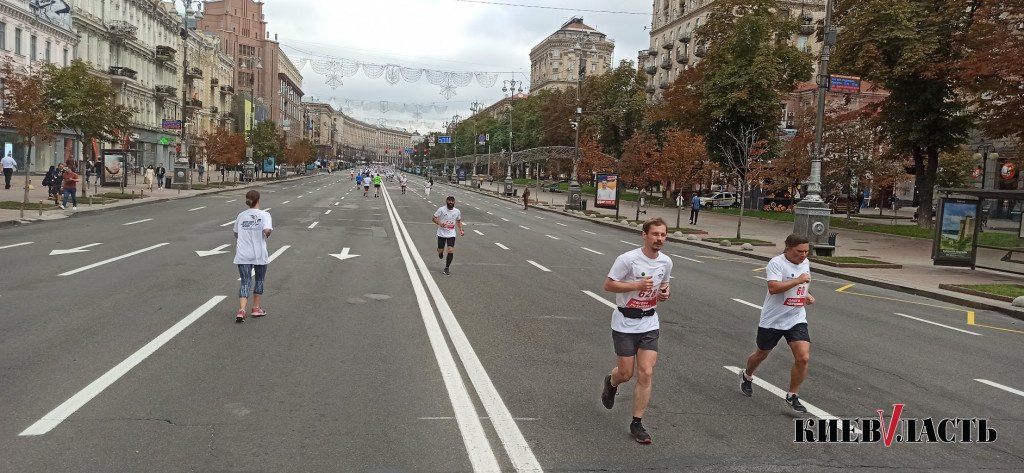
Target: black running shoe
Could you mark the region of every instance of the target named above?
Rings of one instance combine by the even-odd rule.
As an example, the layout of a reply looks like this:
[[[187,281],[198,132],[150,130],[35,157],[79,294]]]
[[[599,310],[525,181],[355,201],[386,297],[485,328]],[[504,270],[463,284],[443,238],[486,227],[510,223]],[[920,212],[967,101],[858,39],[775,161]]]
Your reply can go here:
[[[611,385],[610,381],[611,377],[610,375],[607,375],[604,380],[604,385],[602,394],[601,398],[603,404],[606,409],[612,409],[614,405],[615,396],[617,392],[617,387]]]
[[[630,432],[634,438],[638,443],[645,444],[650,444],[652,441],[651,437],[640,423],[631,423],[630,428]]]
[[[741,370],[741,390],[744,395],[748,397],[752,397],[752,380],[748,380],[745,375],[745,371]]]
[[[446,267],[443,269],[443,273],[446,275],[450,275],[450,271],[448,267]]]
[[[797,395],[791,395],[793,396],[787,395],[785,399],[786,403],[795,411],[801,413],[806,413],[807,410],[800,401]]]

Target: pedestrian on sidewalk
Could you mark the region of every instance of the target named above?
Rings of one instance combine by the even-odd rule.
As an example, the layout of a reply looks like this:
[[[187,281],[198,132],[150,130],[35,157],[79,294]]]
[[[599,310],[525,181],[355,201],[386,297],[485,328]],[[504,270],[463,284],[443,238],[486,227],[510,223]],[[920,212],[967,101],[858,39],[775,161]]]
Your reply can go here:
[[[205,167],[203,164],[199,164],[197,170],[198,170],[199,182],[201,183],[205,182],[202,180],[204,179]]]
[[[0,160],[0,166],[2,166],[4,179],[5,189],[10,189],[11,181],[14,172],[17,166],[16,162],[10,153],[9,153]]]
[[[528,207],[530,195],[530,191],[529,187],[525,188],[524,189],[523,196],[524,206],[524,210],[528,210]]]
[[[701,207],[700,198],[699,194],[695,192],[691,198],[691,204],[690,225],[696,225],[699,214]]]
[[[86,159],[85,163],[86,169],[86,181],[85,179],[86,185],[91,184],[91,178],[94,172],[94,165],[92,161]]]
[[[271,214],[260,209],[260,192],[250,189],[245,196],[247,209],[238,214],[233,230],[236,241],[236,250],[234,262],[237,266],[241,279],[239,294],[239,308],[234,322],[239,323],[245,322],[246,310],[250,289],[253,293],[253,304],[250,314],[253,318],[267,315],[261,304],[268,261],[267,240],[273,231]],[[255,285],[252,281],[255,274]]]
[[[47,188],[48,196],[48,200],[52,199],[56,202],[56,195],[59,190],[59,186],[54,183],[55,179],[59,179],[58,174],[57,167],[53,166],[50,166],[42,181],[42,185]]]
[[[147,167],[144,173],[144,184],[149,186],[150,190],[152,190],[155,178],[155,170],[152,164],[147,166]]]
[[[658,217],[647,220],[642,227],[643,246],[620,255],[616,259],[604,283],[604,290],[615,293],[616,307],[613,311],[611,324],[613,345],[617,360],[616,365],[604,380],[601,398],[604,406],[608,409],[613,408],[618,386],[632,379],[635,371],[636,376],[630,432],[636,441],[643,444],[651,444],[651,437],[642,424],[642,419],[651,397],[653,372],[656,361],[660,325],[656,307],[658,302],[668,301],[670,294],[670,281],[673,261],[661,251],[667,237],[667,223]]]
[[[439,227],[437,231],[437,251],[439,259],[445,259],[445,265],[443,271],[445,275],[450,275],[450,268],[454,255],[454,249],[456,238],[456,226],[461,237],[465,235],[461,218],[461,211],[455,208],[455,199],[453,195],[446,198],[446,205],[437,209],[434,214],[432,220]],[[444,255],[444,251],[447,246],[447,256]]]
[[[638,203],[639,201],[639,207],[644,208],[646,207],[646,200],[647,194],[645,189],[641,187],[639,194],[639,198]]]
[[[59,208],[65,209],[68,202],[68,198],[70,197],[72,202],[72,210],[77,211],[77,183],[79,182],[80,178],[76,171],[74,164],[68,166],[62,175],[62,184],[63,198]]]
[[[165,183],[164,178],[166,171],[165,167],[161,164],[159,164],[156,170],[156,175],[158,188],[163,188]]]
[[[771,259],[766,267],[767,291],[761,312],[756,339],[756,349],[747,359],[745,370],[741,371],[741,392],[748,397],[752,396],[752,380],[755,371],[784,336],[794,356],[794,363],[791,371],[789,388],[785,397],[786,403],[795,411],[801,413],[808,412],[798,398],[798,391],[807,374],[810,354],[810,341],[805,306],[815,303],[815,299],[809,292],[810,275],[808,261],[809,243],[807,238],[793,234],[786,238],[784,253]]]

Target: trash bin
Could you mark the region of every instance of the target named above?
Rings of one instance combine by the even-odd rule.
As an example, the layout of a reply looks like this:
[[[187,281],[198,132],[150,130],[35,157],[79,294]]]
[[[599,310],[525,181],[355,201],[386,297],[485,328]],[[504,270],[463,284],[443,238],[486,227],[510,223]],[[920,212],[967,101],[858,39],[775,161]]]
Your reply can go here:
[[[169,177],[165,177],[165,179],[164,188],[169,189],[171,188],[172,178],[168,176]]]
[[[837,238],[838,232],[830,232],[828,236],[828,245],[833,246],[835,246]]]

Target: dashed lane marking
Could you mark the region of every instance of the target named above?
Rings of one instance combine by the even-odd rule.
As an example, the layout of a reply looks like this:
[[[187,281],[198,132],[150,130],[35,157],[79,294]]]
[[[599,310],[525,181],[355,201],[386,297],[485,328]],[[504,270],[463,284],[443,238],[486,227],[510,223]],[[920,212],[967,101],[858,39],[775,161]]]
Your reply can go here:
[[[545,272],[551,272],[551,270],[531,260],[527,260],[527,262],[541,270]]]
[[[484,236],[484,234],[478,230],[475,230],[474,228],[473,232],[481,236]]]
[[[506,246],[500,243],[495,242],[495,245],[504,250],[508,250],[510,249]]]
[[[620,240],[620,242],[633,246],[637,247],[641,247],[642,245],[622,240]]]
[[[752,307],[756,309],[761,310],[763,309],[762,306],[736,298],[731,299],[742,304]]]
[[[682,259],[698,263],[703,264],[703,261],[675,254],[671,254],[671,256],[673,256]]]
[[[615,304],[600,296],[592,292],[587,290],[583,290],[582,292],[587,295],[613,309],[618,308]]]
[[[754,377],[753,383],[770,393],[782,399],[785,399],[786,391],[764,381],[758,377]],[[801,399],[801,401],[807,410],[807,413],[824,420],[836,419],[838,418],[821,409]],[[722,366],[726,369],[735,374],[740,374],[741,368],[733,366]],[[858,434],[863,433],[858,429],[854,428],[854,431]]]
[[[581,247],[582,249],[595,254],[601,255],[605,254],[604,253],[584,247]]]
[[[1016,395],[1024,397],[1024,391],[1019,390],[985,379],[975,379],[975,381],[997,388]]]

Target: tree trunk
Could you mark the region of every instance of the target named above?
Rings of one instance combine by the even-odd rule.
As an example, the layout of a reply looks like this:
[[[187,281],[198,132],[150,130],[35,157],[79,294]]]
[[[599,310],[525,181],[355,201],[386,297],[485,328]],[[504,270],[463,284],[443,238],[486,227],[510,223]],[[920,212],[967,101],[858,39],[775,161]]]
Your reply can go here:
[[[744,206],[741,201],[742,197],[746,194],[746,185],[745,181],[741,181],[740,186],[740,195],[737,200],[741,203],[739,207],[739,215],[737,227],[736,238],[739,239],[741,238],[741,230],[742,222],[744,214]]]
[[[31,139],[28,143],[27,153],[24,160],[25,166],[25,171],[24,194],[23,203],[20,210],[20,218],[25,219],[25,209],[29,203],[30,167],[33,146],[33,142]]]
[[[83,159],[79,163],[79,169],[83,168],[92,148],[91,145],[91,140],[83,135],[78,138],[82,143],[83,149],[82,155]],[[81,196],[84,198],[87,197],[86,188],[87,190],[87,184],[82,186],[82,192]],[[91,161],[95,162],[94,157]]]
[[[927,165],[920,181],[920,186],[916,187],[916,192],[918,195],[920,204],[918,210],[919,219],[917,224],[922,228],[931,228],[933,215],[932,208],[932,202],[933,190],[938,164],[939,150],[933,146],[923,150],[922,159],[926,152],[927,160]],[[922,170],[918,168],[919,173]]]

